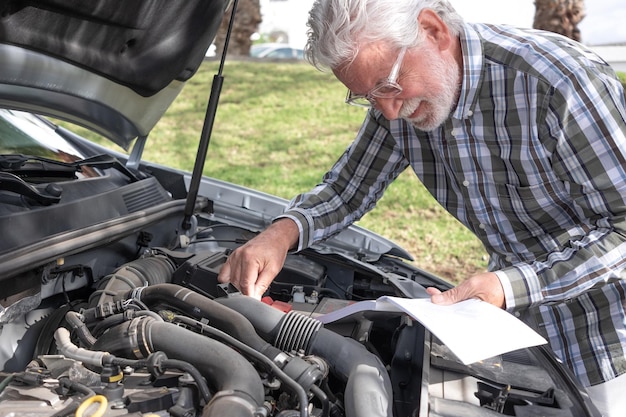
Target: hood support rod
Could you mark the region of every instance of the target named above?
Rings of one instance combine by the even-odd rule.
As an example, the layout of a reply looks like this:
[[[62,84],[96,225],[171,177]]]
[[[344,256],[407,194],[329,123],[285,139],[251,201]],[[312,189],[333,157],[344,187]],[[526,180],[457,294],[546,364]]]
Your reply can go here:
[[[237,9],[238,0],[233,0],[232,11],[228,27],[218,72],[214,77],[207,107],[202,131],[189,189],[187,196],[182,225],[183,230],[188,231],[191,227],[191,220],[194,210],[202,176],[216,114],[219,97],[221,93],[224,78],[222,74],[227,51]]]

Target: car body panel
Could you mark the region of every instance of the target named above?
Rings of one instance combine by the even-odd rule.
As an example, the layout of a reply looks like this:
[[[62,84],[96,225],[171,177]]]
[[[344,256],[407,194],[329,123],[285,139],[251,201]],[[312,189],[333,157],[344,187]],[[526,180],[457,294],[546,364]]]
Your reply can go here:
[[[45,114],[71,121],[97,131],[125,149],[135,137],[147,135],[180,91],[184,82],[196,72],[217,32],[221,20],[231,0],[191,0],[183,2],[173,2],[166,0],[146,0],[127,2],[119,0],[73,1],[12,1],[3,3],[0,60],[4,64],[0,75],[0,104],[5,107]]]
[[[287,44],[277,43],[261,43],[252,45],[250,52],[250,56],[254,58],[265,59],[285,59],[300,60],[304,59],[304,51],[299,48],[292,47]]]

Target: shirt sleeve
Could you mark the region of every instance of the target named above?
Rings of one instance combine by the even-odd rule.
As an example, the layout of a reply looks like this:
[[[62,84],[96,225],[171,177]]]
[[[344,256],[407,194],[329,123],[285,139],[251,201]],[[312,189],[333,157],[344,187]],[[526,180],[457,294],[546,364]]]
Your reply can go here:
[[[284,213],[276,218],[289,218],[296,222],[300,230],[300,236],[297,251],[329,238],[355,222],[374,207],[388,186],[409,164],[389,129],[389,123],[377,112],[369,110],[363,124],[355,139],[331,169],[325,174],[321,183],[308,192],[297,196],[292,200]]]
[[[516,264],[496,272],[504,288],[507,309],[516,310],[539,304],[549,304],[570,300],[587,291],[600,288],[611,282],[626,278],[626,109],[623,88],[614,77],[592,74],[582,69],[555,86],[547,104],[543,122],[538,122],[540,133],[553,148],[550,162],[557,177],[561,180],[571,196],[573,209],[580,213],[584,234],[572,236],[559,250],[552,251],[534,262]]]

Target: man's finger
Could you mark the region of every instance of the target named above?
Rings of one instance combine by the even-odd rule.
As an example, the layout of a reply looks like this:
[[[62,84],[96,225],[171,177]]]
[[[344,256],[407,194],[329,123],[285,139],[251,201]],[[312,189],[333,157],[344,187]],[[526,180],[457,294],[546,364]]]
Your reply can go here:
[[[258,276],[258,267],[252,267],[248,264],[244,264],[242,268],[240,268],[240,272],[237,278],[239,285],[239,290],[245,295],[255,296],[256,292],[255,287],[257,282]]]
[[[261,299],[269,287],[275,276],[275,274],[271,273],[266,270],[262,270],[259,274],[256,280],[254,291],[254,295],[256,298]]]
[[[450,305],[455,303],[461,300],[457,300],[458,291],[457,287],[451,289],[444,292],[440,292],[431,294],[431,300],[434,304],[443,305]]]
[[[430,296],[437,294],[441,294],[441,291],[435,287],[428,287],[424,290],[426,290],[427,294],[432,295]]]
[[[226,283],[230,282],[230,276],[231,269],[230,265],[227,261],[222,267],[218,275],[218,281],[221,283]]]

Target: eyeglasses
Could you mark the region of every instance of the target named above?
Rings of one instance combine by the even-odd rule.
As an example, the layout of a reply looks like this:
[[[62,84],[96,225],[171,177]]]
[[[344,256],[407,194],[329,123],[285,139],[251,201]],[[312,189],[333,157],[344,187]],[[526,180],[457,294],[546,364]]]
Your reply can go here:
[[[378,81],[372,90],[365,94],[356,94],[349,90],[345,99],[345,103],[356,106],[369,108],[376,105],[376,99],[379,98],[389,99],[397,96],[401,93],[403,89],[397,82],[398,75],[407,47],[403,47],[400,51],[395,63],[394,64],[389,75],[386,79]]]

